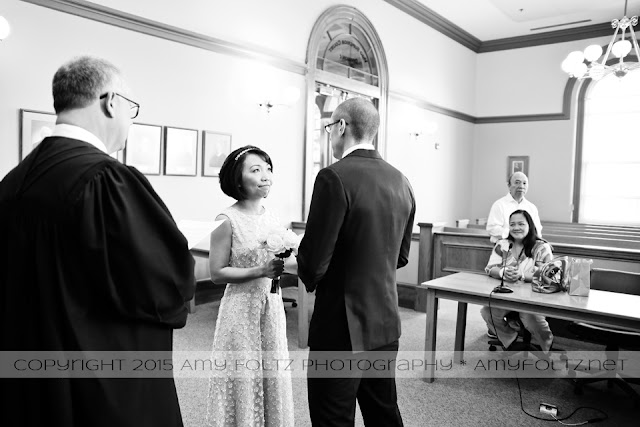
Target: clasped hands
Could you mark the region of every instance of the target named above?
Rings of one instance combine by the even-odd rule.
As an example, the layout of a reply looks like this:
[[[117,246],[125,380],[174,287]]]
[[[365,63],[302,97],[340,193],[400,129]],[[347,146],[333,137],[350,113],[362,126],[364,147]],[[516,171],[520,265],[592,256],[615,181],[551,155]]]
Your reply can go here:
[[[506,281],[511,282],[515,282],[521,279],[525,280],[524,279],[524,275],[520,273],[518,269],[514,267],[508,266],[503,268],[502,267],[500,274],[503,278]]]

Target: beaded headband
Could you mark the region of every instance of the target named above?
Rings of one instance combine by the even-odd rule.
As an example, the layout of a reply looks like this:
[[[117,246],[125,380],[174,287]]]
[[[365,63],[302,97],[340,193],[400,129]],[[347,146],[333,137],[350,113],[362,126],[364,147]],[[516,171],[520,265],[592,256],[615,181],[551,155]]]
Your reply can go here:
[[[234,161],[236,161],[243,155],[250,151],[254,150],[255,148],[256,147],[251,147],[242,151],[235,157]]]

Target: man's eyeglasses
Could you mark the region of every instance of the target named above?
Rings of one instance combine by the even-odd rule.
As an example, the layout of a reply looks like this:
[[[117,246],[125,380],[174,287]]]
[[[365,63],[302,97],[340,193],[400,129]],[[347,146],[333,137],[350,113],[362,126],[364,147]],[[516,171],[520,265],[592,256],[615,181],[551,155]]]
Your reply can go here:
[[[139,114],[140,104],[118,93],[114,92],[115,95],[119,96],[129,102],[131,111],[130,116],[131,119],[135,119],[138,115]],[[98,98],[102,99],[108,96],[108,93],[106,93],[102,95]]]
[[[324,128],[327,133],[330,133],[331,131],[331,127],[339,123],[342,119],[338,120],[338,121],[325,125]],[[346,121],[345,120],[345,126],[349,124]]]

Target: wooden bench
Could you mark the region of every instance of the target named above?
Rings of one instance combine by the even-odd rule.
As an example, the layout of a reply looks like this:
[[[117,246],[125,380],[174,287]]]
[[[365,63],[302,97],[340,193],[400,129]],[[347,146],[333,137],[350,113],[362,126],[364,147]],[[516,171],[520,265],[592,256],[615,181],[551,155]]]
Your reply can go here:
[[[493,245],[488,238],[488,234],[481,234],[467,229],[443,228],[435,227],[430,223],[419,223],[420,231],[418,276],[418,283],[461,271],[474,272],[483,272],[489,258]],[[594,259],[593,267],[606,268],[635,272],[640,272],[640,245],[637,241],[614,239],[592,238],[569,235],[547,235],[543,233],[544,237],[549,240],[554,249],[554,256],[567,256]],[[416,297],[415,310],[424,311],[425,307],[423,298],[419,293]]]

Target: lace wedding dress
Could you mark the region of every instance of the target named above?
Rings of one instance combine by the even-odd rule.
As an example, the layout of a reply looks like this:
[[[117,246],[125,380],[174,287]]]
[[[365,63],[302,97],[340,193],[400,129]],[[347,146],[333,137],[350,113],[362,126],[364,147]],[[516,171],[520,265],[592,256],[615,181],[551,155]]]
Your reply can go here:
[[[226,360],[227,369],[213,372],[209,386],[207,414],[207,426],[294,426],[291,376],[280,361],[280,369],[274,369],[273,360],[285,360],[289,358],[286,334],[286,321],[281,294],[271,292],[271,278],[260,278],[245,282],[228,284],[220,305],[213,343],[212,366],[221,366],[222,357]],[[259,242],[271,228],[282,228],[273,215],[265,210],[261,215],[244,214],[232,206],[221,212],[230,219],[232,230],[232,240],[230,262],[231,267],[248,268],[265,264],[270,258]]]

